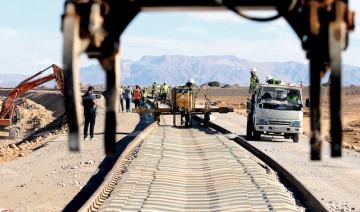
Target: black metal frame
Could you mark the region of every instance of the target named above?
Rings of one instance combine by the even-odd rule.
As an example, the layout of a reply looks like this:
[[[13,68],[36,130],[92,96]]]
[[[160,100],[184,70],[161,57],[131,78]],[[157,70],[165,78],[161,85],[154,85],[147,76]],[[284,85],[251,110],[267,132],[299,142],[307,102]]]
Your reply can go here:
[[[354,29],[354,13],[348,10],[348,0],[332,0],[328,1],[318,0],[170,0],[166,1],[162,0],[67,0],[65,4],[65,12],[63,16],[64,48],[63,59],[64,57],[65,99],[70,131],[70,150],[80,150],[79,121],[78,65],[79,55],[84,52],[91,58],[97,58],[100,62],[107,74],[107,87],[110,97],[106,102],[107,109],[105,133],[105,145],[106,153],[113,154],[115,150],[115,140],[116,118],[115,108],[119,101],[116,86],[118,86],[119,66],[118,57],[120,42],[120,36],[127,26],[140,11],[183,10],[231,10],[246,18],[257,21],[268,21],[280,17],[284,17],[302,41],[302,45],[310,61],[311,91],[311,126],[312,130],[311,147],[311,159],[316,160],[320,159],[320,148],[321,144],[319,99],[320,87],[320,78],[327,70],[329,64],[331,68],[331,112],[332,120],[331,124],[332,148],[332,156],[341,156],[341,51],[346,49],[348,42],[348,31]],[[247,9],[274,9],[278,11],[279,15],[265,19],[250,17],[242,12]]]

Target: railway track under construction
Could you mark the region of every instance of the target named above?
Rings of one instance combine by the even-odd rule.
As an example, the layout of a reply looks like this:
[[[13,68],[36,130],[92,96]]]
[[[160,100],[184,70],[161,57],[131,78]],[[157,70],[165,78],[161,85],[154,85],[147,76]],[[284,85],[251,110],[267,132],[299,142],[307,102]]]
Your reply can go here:
[[[161,116],[161,124],[154,123],[150,125],[131,142],[122,154],[103,183],[79,211],[208,211],[300,211],[296,204],[300,200],[295,200],[282,184],[277,180],[273,170],[266,165],[262,165],[254,156],[232,139],[228,138],[223,129],[214,126],[205,128],[198,121],[192,128],[172,127],[172,118],[168,116]],[[303,187],[299,188],[298,181],[286,177],[285,181],[292,188],[308,207],[315,211],[327,211],[315,197]],[[270,158],[264,160],[265,164]],[[270,167],[278,168],[272,164]],[[280,176],[285,174],[279,172]]]

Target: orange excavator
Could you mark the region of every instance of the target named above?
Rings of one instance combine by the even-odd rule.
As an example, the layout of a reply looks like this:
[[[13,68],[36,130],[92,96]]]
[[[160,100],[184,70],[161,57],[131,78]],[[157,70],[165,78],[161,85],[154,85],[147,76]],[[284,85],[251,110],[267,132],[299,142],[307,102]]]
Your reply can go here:
[[[10,127],[16,124],[20,121],[20,113],[19,109],[15,104],[16,100],[25,92],[43,84],[54,79],[58,85],[59,89],[64,96],[63,79],[63,69],[58,66],[54,64],[39,72],[33,76],[28,78],[23,81],[16,87],[12,90],[7,98],[3,103],[0,111],[0,131],[8,131],[10,138],[15,139],[20,136],[20,128],[16,126]],[[44,77],[34,80],[33,79],[40,75],[44,72],[52,67],[54,72],[54,73],[48,75]]]

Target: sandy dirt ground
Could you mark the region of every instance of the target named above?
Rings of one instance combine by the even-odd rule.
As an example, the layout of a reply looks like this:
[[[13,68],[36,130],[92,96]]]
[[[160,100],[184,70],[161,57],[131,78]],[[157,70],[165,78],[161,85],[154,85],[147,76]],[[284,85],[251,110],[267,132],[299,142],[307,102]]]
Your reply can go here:
[[[22,97],[17,100],[16,104],[19,108],[20,112],[20,122],[12,126],[16,126],[20,128],[20,138],[13,140],[9,138],[9,132],[0,132],[0,162],[7,162],[15,159],[19,157],[22,157],[31,152],[38,147],[62,134],[67,132],[67,126],[66,121],[64,116],[56,117],[54,115],[54,111],[48,110],[43,106],[31,100]],[[34,134],[31,136],[29,135]]]
[[[117,157],[126,146],[144,127],[139,125],[139,115],[130,113],[120,113],[118,119],[117,137],[118,142],[117,149],[118,154],[115,157],[105,156],[103,147],[104,125],[105,112],[103,107],[100,107],[96,120],[95,136],[99,140],[84,141],[84,149],[80,152],[76,153],[68,151],[68,134],[64,134],[49,142],[33,150],[32,153],[12,161],[5,163],[0,163],[0,209],[7,209],[11,211],[76,211],[90,196],[103,180],[115,161]]]

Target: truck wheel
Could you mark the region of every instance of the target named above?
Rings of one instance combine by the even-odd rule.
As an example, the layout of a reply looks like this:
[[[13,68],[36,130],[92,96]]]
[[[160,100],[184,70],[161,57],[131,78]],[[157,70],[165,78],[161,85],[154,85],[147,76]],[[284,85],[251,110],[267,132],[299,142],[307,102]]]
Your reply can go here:
[[[298,133],[294,134],[293,138],[293,142],[298,143],[299,141],[300,135],[301,134]]]
[[[247,123],[246,134],[246,138],[248,139],[252,139],[253,133],[253,125],[252,120],[250,114],[249,114],[247,118]]]
[[[255,127],[254,129],[253,127],[253,138],[256,140],[261,140],[261,132],[256,131]]]

